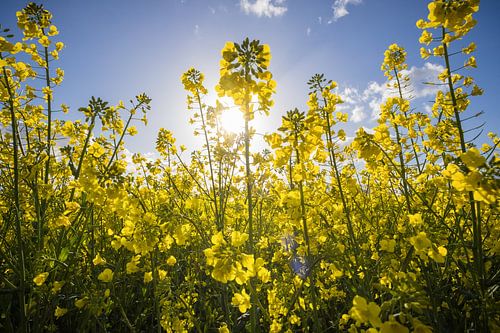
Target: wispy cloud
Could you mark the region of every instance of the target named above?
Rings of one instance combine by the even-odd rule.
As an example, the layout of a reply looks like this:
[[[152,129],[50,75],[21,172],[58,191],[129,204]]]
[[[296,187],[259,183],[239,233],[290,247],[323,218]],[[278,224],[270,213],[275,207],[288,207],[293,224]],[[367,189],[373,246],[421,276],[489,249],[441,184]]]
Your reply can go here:
[[[243,11],[247,14],[253,14],[259,17],[263,16],[270,17],[277,16],[281,16],[288,10],[285,4],[285,0],[257,0],[253,1],[249,0],[240,0],[240,6]]]
[[[334,22],[343,17],[349,14],[347,7],[351,5],[356,5],[362,3],[362,0],[335,0],[332,6],[333,12],[333,17],[327,22],[330,23]]]
[[[194,27],[194,30],[193,31],[195,35],[199,35],[199,26],[197,23]]]
[[[310,36],[311,32],[311,28],[309,27],[307,27],[306,31],[306,35],[309,36]]]
[[[350,113],[350,120],[356,123],[376,120],[380,112],[380,106],[388,97],[397,96],[397,91],[391,88],[388,88],[386,82],[377,82],[373,81],[368,83],[367,87],[363,90],[352,87],[347,87],[339,91],[339,94],[345,103],[338,105],[338,109]],[[428,104],[426,99],[432,99],[442,86],[424,84],[427,82],[435,82],[437,77],[444,69],[441,65],[429,63],[425,63],[422,67],[416,67],[414,66],[407,70],[402,71],[401,74],[410,76],[410,83],[405,89],[405,97],[412,99],[415,106],[422,105],[423,111],[428,112]]]

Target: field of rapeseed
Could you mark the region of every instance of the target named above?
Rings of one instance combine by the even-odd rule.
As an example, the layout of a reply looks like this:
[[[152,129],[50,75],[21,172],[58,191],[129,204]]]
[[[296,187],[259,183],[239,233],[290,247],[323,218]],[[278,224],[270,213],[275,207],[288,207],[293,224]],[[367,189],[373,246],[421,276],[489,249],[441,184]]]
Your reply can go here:
[[[430,112],[421,112],[412,107],[405,49],[397,44],[388,45],[381,68],[394,95],[381,103],[377,127],[370,133],[360,128],[352,142],[342,145],[347,114],[336,110],[341,101],[336,82],[319,73],[311,78],[304,96],[309,110],[291,110],[283,117],[281,127],[265,137],[270,149],[259,153],[251,151],[254,114],[271,112],[276,84],[270,71],[271,47],[258,41],[227,42],[221,51],[220,78],[215,89],[219,97],[230,98],[244,115],[245,129],[241,135],[229,133],[219,125],[223,104],[207,105],[203,73],[191,67],[182,77],[193,127],[205,145],[184,159],[172,131],[161,129],[156,139],[157,160],[135,154],[128,166],[124,158],[124,141],[138,132],[134,124],[146,122],[151,100],[145,93],[128,102],[112,105],[100,98],[91,97],[87,106],[79,108],[80,120],[58,120],[57,112],[78,112],[66,105],[54,105],[54,97],[65,73],[56,63],[64,48],[50,12],[34,3],[17,12],[18,32],[2,31],[0,42],[0,332],[365,332],[369,333],[500,332],[499,276],[500,229],[498,200],[500,189],[499,137],[489,132],[489,144],[466,140],[467,120],[476,115],[468,108],[470,99],[484,92],[470,75],[477,66],[474,54],[476,46],[467,36],[474,27],[480,0],[435,0],[428,5],[428,17],[415,22],[421,31],[421,57],[432,57],[445,68],[433,82],[441,86]]]

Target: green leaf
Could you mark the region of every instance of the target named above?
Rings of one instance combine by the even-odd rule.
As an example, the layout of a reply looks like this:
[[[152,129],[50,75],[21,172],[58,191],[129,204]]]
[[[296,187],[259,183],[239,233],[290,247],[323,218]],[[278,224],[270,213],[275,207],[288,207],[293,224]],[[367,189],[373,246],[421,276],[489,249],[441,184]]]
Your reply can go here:
[[[68,257],[69,256],[69,252],[70,252],[68,247],[66,247],[62,249],[59,255],[59,256],[58,260],[62,262],[66,262],[65,261]]]

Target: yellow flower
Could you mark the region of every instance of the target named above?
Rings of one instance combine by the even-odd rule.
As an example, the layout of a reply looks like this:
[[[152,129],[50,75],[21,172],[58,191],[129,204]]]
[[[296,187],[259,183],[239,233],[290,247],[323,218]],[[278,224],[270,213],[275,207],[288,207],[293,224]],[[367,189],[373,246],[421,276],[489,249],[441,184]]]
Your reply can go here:
[[[160,281],[164,280],[166,278],[167,274],[168,273],[164,270],[160,269],[158,269],[158,276]]]
[[[443,82],[444,82],[448,79],[449,75],[448,69],[446,69],[438,75],[438,79]]]
[[[271,274],[269,270],[263,267],[260,267],[257,272],[257,275],[260,280],[264,283],[265,283],[269,282],[271,278]]]
[[[237,247],[243,245],[248,239],[249,235],[245,233],[242,233],[238,231],[233,231],[231,234],[231,242],[233,246]]]
[[[224,258],[216,261],[214,268],[212,272],[212,277],[219,282],[226,283],[235,279],[237,271],[235,267],[231,258]]]
[[[49,28],[49,30],[48,35],[50,36],[54,36],[59,34],[57,27],[53,25],[52,24]]]
[[[140,269],[137,265],[139,262],[140,257],[139,255],[132,258],[131,261],[126,264],[126,270],[127,274],[130,274],[138,272]]]
[[[69,310],[65,308],[61,308],[58,306],[57,305],[55,311],[54,316],[57,318],[59,318],[65,315],[68,311]]]
[[[466,175],[460,172],[456,172],[451,175],[452,182],[452,186],[459,191],[470,191],[477,190],[481,181],[482,176],[479,172],[475,171],[471,171]]]
[[[392,320],[394,321],[387,321],[382,324],[380,328],[380,333],[409,333],[409,329],[402,325],[396,321]]]
[[[396,246],[396,241],[393,239],[385,239],[380,242],[380,249],[383,251],[392,252],[390,253],[394,252],[395,244]]]
[[[78,309],[82,309],[87,303],[89,298],[85,297],[81,299],[76,299],[74,303],[75,305]]]
[[[422,45],[423,44],[429,45],[432,40],[432,34],[427,31],[428,30],[423,30],[421,37],[420,36],[419,41]]]
[[[271,325],[270,324],[269,332],[272,333],[278,333],[282,331],[282,324],[275,320],[274,319]]]
[[[420,232],[418,235],[410,238],[410,243],[414,246],[415,250],[420,251],[422,251],[428,249],[432,245],[431,241],[427,238],[427,236],[425,232]]]
[[[416,25],[419,29],[423,29],[427,27],[425,26],[427,26],[425,21],[423,19],[419,19],[416,23]]]
[[[48,38],[47,36],[42,36],[38,41],[38,43],[45,47],[48,47],[49,46],[51,42]]]
[[[167,264],[170,266],[174,266],[175,265],[177,261],[175,257],[171,255],[167,260]]]
[[[414,324],[413,322],[414,328],[413,333],[433,333],[431,328],[428,326],[423,324],[419,321],[415,319],[414,320]]]
[[[95,142],[93,142],[93,144],[89,146],[88,150],[88,154],[91,155],[92,155],[97,158],[101,157],[105,152],[105,150],[99,143]]]
[[[71,226],[71,223],[69,217],[65,215],[61,215],[52,222],[54,223],[51,223],[51,226],[55,228],[67,228]]]
[[[221,333],[230,333],[230,331],[228,327],[227,328],[227,324],[224,323],[223,326],[219,327],[218,332]]]
[[[51,290],[51,291],[53,294],[57,294],[61,289],[64,286],[65,282],[63,281],[54,281],[53,286]]]
[[[407,67],[405,63],[407,54],[404,48],[396,44],[391,44],[388,48],[384,53],[384,60],[381,68],[384,72],[387,77],[392,78],[392,73],[395,69],[400,70],[406,69]]]
[[[471,95],[474,96],[482,95],[484,92],[484,90],[480,88],[476,85],[474,85],[472,91],[471,90]]]
[[[486,159],[482,156],[477,148],[471,148],[471,149],[464,153],[460,154],[460,159],[470,168],[475,169],[484,165],[486,161]]]
[[[105,269],[105,270],[98,275],[98,279],[102,281],[107,283],[112,281],[113,280],[113,276],[114,274],[112,270],[108,268]]]
[[[106,262],[106,260],[101,257],[100,254],[97,254],[93,260],[93,264],[96,266],[103,264],[107,263]]]
[[[433,49],[433,55],[436,56],[443,56],[444,54],[444,47],[441,45],[438,46]]]
[[[470,43],[467,47],[463,48],[462,47],[462,52],[465,54],[469,54],[473,52],[476,48],[476,44],[474,42]]]
[[[472,56],[464,63],[464,67],[470,67],[477,68],[477,65],[476,60],[474,56]]]
[[[428,256],[438,263],[444,263],[445,261],[445,257],[447,254],[447,250],[445,247],[441,246],[439,246],[437,250],[431,249],[428,252]]]
[[[37,286],[39,286],[43,285],[49,274],[48,272],[44,272],[39,274],[33,279],[33,281]]]
[[[54,45],[56,46],[56,51],[60,52],[64,46],[64,43],[62,42],[58,42]]]
[[[178,245],[186,245],[191,233],[191,227],[189,224],[185,224],[177,227],[176,228],[173,236],[175,240]]]
[[[382,324],[379,316],[381,309],[377,304],[373,302],[367,303],[366,299],[360,296],[356,295],[353,300],[353,306],[349,312],[352,318],[358,322],[363,323],[370,322],[371,326],[378,327]]]
[[[485,202],[487,204],[494,204],[498,199],[499,195],[498,191],[496,191],[490,186],[481,186],[474,191],[474,200],[479,201]]]
[[[241,265],[249,270],[253,270],[255,261],[254,259],[254,255],[250,254],[251,255],[247,254],[243,253],[244,254],[241,254]]]
[[[241,293],[235,293],[233,298],[232,299],[232,303],[234,306],[238,306],[239,310],[241,313],[245,313],[250,307],[251,309],[250,297],[246,292],[244,288]]]
[[[144,283],[148,283],[152,281],[153,279],[153,277],[152,272],[145,272],[144,275]]]
[[[138,132],[136,127],[134,126],[130,126],[127,130],[128,134],[132,136],[135,136]]]
[[[67,214],[69,214],[76,212],[79,208],[80,210],[80,205],[76,202],[65,202],[65,205],[66,209],[64,212],[65,216]],[[69,121],[67,121],[66,123],[65,121],[65,127],[68,123],[73,129],[73,122]]]
[[[417,214],[408,214],[409,222],[412,226],[417,226],[422,224],[423,223],[422,216],[420,213],[415,213]]]
[[[243,285],[247,282],[250,277],[250,275],[247,270],[244,270],[242,266],[239,262],[236,262],[236,273],[235,280],[239,285]]]

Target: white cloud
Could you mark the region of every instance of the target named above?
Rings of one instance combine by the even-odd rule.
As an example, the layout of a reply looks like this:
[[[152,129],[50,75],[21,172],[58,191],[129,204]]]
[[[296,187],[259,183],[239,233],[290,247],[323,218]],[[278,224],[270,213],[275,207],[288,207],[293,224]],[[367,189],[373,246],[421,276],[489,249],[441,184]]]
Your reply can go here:
[[[133,161],[133,155],[135,155],[135,153],[131,152],[129,149],[125,148],[124,149],[121,153],[121,154],[120,158],[124,160],[127,164],[126,171],[128,173],[135,174],[139,172],[140,174],[142,171],[142,169],[137,167],[139,165],[136,165]],[[158,153],[154,151],[152,152],[140,153],[140,155],[147,161],[145,162],[150,162],[152,163],[157,159],[160,157]]]
[[[338,92],[344,102],[337,107],[338,110],[351,113],[349,119],[356,123],[367,120],[372,121],[378,118],[380,110],[380,105],[389,97],[398,96],[399,92],[393,88],[388,87],[386,82],[377,82],[373,81],[368,83],[367,87],[362,90],[352,87],[345,87]],[[410,77],[410,81],[404,89],[403,93],[406,98],[410,98],[412,101],[420,99],[419,102],[423,102],[422,107],[424,112],[429,112],[429,107],[424,98],[433,99],[438,90],[442,89],[442,85],[430,85],[425,82],[436,82],[437,75],[445,69],[441,65],[429,63],[425,63],[422,67],[416,67],[414,66],[407,70],[402,71],[401,73]]]
[[[423,67],[418,68],[418,67],[413,66],[408,70],[402,71],[402,74],[409,75],[411,84],[410,88],[411,90],[411,95],[416,98],[434,96],[438,90],[439,90],[443,87],[439,85],[431,85],[427,83],[432,82],[437,82],[437,76],[444,70],[443,66],[438,64],[434,64],[426,62]]]
[[[311,32],[311,28],[309,27],[307,27],[306,32],[307,36],[310,36]]]
[[[193,31],[195,35],[199,35],[199,26],[197,23],[194,27],[194,31]]]
[[[327,22],[331,23],[349,14],[349,10],[348,12],[347,7],[349,5],[356,5],[362,3],[362,0],[335,0],[332,6],[333,11],[333,15],[332,19]]]
[[[318,19],[318,24],[322,25],[320,24],[322,24],[322,20],[323,20],[321,16],[319,16]]]
[[[357,107],[356,105],[352,111],[352,113],[351,120],[356,123],[363,121],[367,116],[365,112],[363,107],[358,105]]]
[[[253,14],[259,17],[264,16],[270,17],[283,15],[287,11],[287,7],[284,4],[285,0],[257,0],[253,1],[249,0],[240,0],[240,6],[246,14]]]

